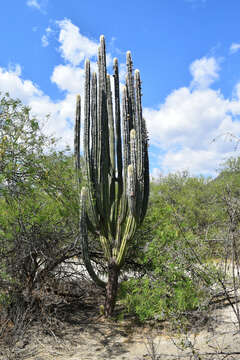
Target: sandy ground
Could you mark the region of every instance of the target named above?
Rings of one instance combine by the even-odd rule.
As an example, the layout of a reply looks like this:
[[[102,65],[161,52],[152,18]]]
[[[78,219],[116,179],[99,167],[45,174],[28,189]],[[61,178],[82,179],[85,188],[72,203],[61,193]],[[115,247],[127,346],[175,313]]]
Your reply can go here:
[[[176,336],[167,330],[166,324],[160,324],[159,329],[152,330],[148,327],[134,326],[132,320],[114,322],[105,320],[90,306],[86,308],[76,307],[71,313],[65,312],[65,317],[54,331],[46,333],[36,325],[31,328],[22,339],[18,341],[14,349],[2,350],[0,360],[20,359],[37,360],[93,360],[114,359],[118,360],[171,359],[192,359],[203,360],[207,359],[216,360],[231,359],[240,360],[240,336],[237,330],[236,318],[230,305],[222,304],[210,313],[204,326],[193,333],[192,329],[187,335]],[[231,356],[225,354],[231,352],[239,353]],[[210,355],[217,352],[219,355]],[[70,318],[65,318],[68,313]],[[155,350],[155,357],[152,355]]]
[[[0,360],[92,360],[160,360],[178,360],[182,359],[205,360],[240,360],[240,334],[236,316],[226,299],[218,298],[209,311],[191,317],[191,327],[186,334],[176,335],[176,331],[171,331],[167,322],[154,323],[154,328],[150,325],[142,326],[132,317],[126,318],[122,321],[106,320],[99,314],[99,305],[104,302],[103,294],[99,289],[86,286],[83,282],[83,287],[76,286],[66,291],[72,298],[58,297],[53,299],[50,295],[49,308],[43,321],[36,323],[28,328],[14,346],[5,347],[0,344]],[[44,303],[49,302],[44,294]],[[118,305],[116,312],[122,311]]]

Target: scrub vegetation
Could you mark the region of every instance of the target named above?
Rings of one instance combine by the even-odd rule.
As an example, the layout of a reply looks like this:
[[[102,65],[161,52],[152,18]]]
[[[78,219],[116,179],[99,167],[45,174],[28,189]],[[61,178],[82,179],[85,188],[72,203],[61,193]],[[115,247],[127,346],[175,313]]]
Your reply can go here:
[[[59,298],[63,298],[71,305],[73,300],[84,309],[84,302],[91,295],[100,315],[118,320],[131,316],[141,324],[169,322],[173,328],[186,329],[192,326],[192,319],[201,319],[201,314],[219,299],[225,299],[232,307],[237,319],[240,331],[240,318],[238,304],[239,287],[240,157],[232,158],[223,163],[215,179],[192,175],[186,172],[172,174],[154,179],[149,185],[147,147],[147,134],[141,112],[141,85],[139,72],[135,72],[135,87],[133,83],[131,55],[127,54],[128,75],[123,98],[123,128],[121,133],[118,69],[117,61],[114,59],[115,83],[115,125],[113,125],[113,110],[109,75],[106,75],[104,38],[101,38],[99,61],[100,70],[99,90],[97,90],[96,75],[92,76],[92,93],[90,102],[90,63],[86,62],[84,154],[80,156],[80,100],[78,96],[75,132],[75,155],[68,149],[60,150],[56,139],[44,135],[38,120],[31,116],[30,109],[7,94],[0,96],[0,338],[15,343],[33,323],[40,320],[45,328],[51,329],[57,322]],[[109,123],[103,121],[102,116],[108,116]],[[103,288],[96,288],[92,279]],[[136,104],[132,105],[136,95]],[[107,276],[107,285],[103,281]]]

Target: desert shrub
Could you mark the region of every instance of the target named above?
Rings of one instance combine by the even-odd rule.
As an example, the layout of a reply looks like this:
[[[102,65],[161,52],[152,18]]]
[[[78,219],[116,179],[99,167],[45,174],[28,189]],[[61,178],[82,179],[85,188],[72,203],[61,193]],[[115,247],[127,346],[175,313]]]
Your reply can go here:
[[[173,314],[181,313],[196,309],[200,302],[203,295],[190,278],[184,280],[182,279],[176,280],[175,275],[174,276],[175,280],[168,284],[165,279],[156,278],[154,279],[151,278],[133,279],[127,282],[121,283],[121,289],[122,295],[125,299],[125,302],[128,312],[135,313],[142,322],[152,319],[159,320],[166,320]]]
[[[210,244],[206,241],[205,230],[212,234],[217,230],[209,228],[215,226],[219,213],[210,206],[212,201],[209,186],[210,181],[203,178],[193,178],[185,173],[181,176],[180,174],[163,179],[157,184],[152,184],[149,208],[146,219],[135,240],[140,247],[133,247],[138,259],[145,271],[140,271],[137,278],[126,281],[121,283],[120,298],[125,304],[128,311],[136,313],[141,321],[149,319],[166,319],[172,314],[179,316],[205,305],[208,301],[212,293],[209,289],[216,282],[217,274],[215,266],[211,262],[211,253]]]
[[[56,139],[44,135],[37,120],[31,116],[30,109],[25,106],[18,100],[11,99],[8,95],[0,96],[0,245],[0,286],[6,296],[22,293],[31,298],[34,289],[40,289],[49,278],[59,264],[75,255],[79,255],[79,244],[76,240],[78,236],[78,204],[74,177],[73,158],[68,150],[56,151]]]
[[[142,322],[151,319],[165,320],[174,314],[178,316],[204,305],[209,294],[207,288],[215,282],[214,272],[209,267],[207,273],[196,260],[194,255],[185,239],[181,238],[177,230],[165,224],[166,229],[160,230],[161,236],[161,242],[157,237],[149,244],[143,261],[148,265],[148,270],[144,276],[139,278],[133,278],[127,281],[121,283],[120,296],[126,306],[128,312],[135,313]]]

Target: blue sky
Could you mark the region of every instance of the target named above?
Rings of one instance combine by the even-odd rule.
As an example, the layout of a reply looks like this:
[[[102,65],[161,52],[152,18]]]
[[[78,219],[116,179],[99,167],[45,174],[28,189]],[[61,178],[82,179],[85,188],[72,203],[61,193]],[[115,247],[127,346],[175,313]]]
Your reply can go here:
[[[1,4],[0,23],[0,42],[1,46],[0,69],[0,92],[9,91],[12,97],[17,97],[32,108],[32,112],[42,120],[47,113],[51,115],[44,127],[44,131],[62,137],[62,144],[72,145],[75,95],[83,91],[83,69],[85,57],[90,57],[93,69],[96,65],[97,46],[101,33],[106,36],[109,68],[111,72],[112,59],[118,56],[123,76],[126,50],[131,50],[135,68],[140,69],[142,80],[143,106],[150,136],[150,149],[151,171],[154,176],[187,169],[193,174],[214,175],[221,162],[230,156],[238,156],[227,134],[240,135],[240,0],[122,0],[118,2],[109,1],[51,0],[10,0]]]

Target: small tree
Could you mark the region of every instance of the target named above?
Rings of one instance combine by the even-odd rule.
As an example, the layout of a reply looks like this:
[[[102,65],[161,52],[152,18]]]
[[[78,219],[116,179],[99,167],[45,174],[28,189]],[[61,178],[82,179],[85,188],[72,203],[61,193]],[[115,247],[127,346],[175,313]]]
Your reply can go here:
[[[16,292],[25,293],[30,298],[34,289],[42,287],[59,264],[65,260],[79,253],[80,249],[76,245],[76,239],[78,235],[78,202],[76,198],[76,185],[74,188],[74,175],[73,158],[65,151],[55,152],[55,139],[46,136],[42,133],[37,120],[31,116],[30,109],[22,104],[19,100],[14,100],[7,95],[0,97],[0,256],[0,287],[10,290],[12,294]]]
[[[90,61],[86,60],[85,71],[84,133],[83,137],[84,147],[84,166],[86,186],[82,189],[80,198],[81,204],[80,229],[82,242],[83,256],[87,270],[95,282],[106,289],[105,313],[107,317],[112,315],[116,301],[119,273],[129,246],[137,228],[141,225],[147,210],[149,186],[148,142],[145,122],[142,116],[141,95],[141,84],[139,71],[135,70],[135,79],[133,79],[131,53],[127,52],[127,69],[126,84],[123,90],[122,105],[122,122],[121,124],[118,63],[114,58],[114,106],[113,106],[110,77],[107,73],[105,43],[104,37],[101,35],[98,57],[98,80],[95,72],[90,80]],[[98,236],[108,265],[108,281],[106,285],[98,276],[91,265],[88,252],[87,235],[87,229]],[[80,96],[77,97],[77,104],[75,134],[75,149],[77,176],[79,180],[80,160],[80,131],[81,103]]]

